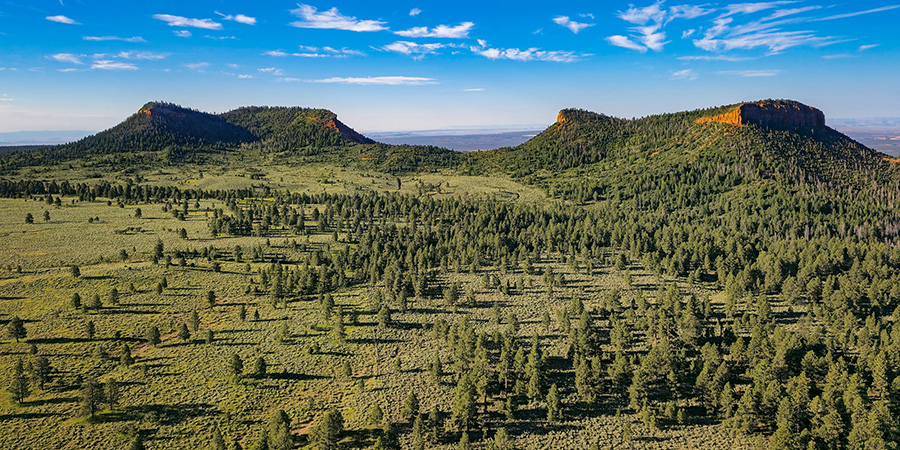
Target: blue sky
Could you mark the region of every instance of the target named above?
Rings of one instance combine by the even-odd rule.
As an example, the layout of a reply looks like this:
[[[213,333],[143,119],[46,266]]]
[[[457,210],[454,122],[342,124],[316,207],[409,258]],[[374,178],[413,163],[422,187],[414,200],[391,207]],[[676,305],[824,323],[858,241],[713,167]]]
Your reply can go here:
[[[0,132],[25,130],[102,129],[112,126],[150,100],[164,100],[215,113],[246,105],[291,105],[321,107],[335,111],[344,122],[362,132],[552,124],[559,108],[578,107],[625,118],[765,98],[792,98],[820,108],[830,117],[900,116],[900,57],[896,24],[900,23],[900,3],[857,1],[823,3],[819,1],[723,2],[547,2],[511,1],[397,2],[183,1],[0,0]]]

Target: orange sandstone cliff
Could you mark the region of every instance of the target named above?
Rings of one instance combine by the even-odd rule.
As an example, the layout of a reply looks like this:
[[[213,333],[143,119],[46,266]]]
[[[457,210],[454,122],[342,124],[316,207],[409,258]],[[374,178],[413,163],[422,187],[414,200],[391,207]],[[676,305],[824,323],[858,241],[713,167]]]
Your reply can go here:
[[[751,124],[767,128],[780,129],[797,129],[811,131],[825,127],[825,117],[823,112],[815,108],[795,102],[771,101],[741,104],[731,111],[717,116],[698,119],[696,123],[716,122],[739,126]]]

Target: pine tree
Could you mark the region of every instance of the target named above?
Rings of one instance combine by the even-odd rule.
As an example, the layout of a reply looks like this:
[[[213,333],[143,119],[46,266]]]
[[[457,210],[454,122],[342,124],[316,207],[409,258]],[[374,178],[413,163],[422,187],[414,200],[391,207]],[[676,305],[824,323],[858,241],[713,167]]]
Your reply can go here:
[[[70,304],[73,309],[80,309],[82,305],[82,299],[79,293],[74,293],[71,299]]]
[[[233,354],[230,360],[229,366],[231,371],[232,376],[236,379],[240,379],[243,374],[243,361],[241,357],[237,354]]]
[[[266,362],[262,356],[259,356],[256,360],[254,365],[255,369],[255,374],[258,378],[262,378],[266,376],[267,366]]]
[[[287,450],[293,447],[293,439],[290,430],[290,425],[291,421],[288,415],[282,410],[278,410],[269,418],[267,429],[268,445],[270,450]]]
[[[147,329],[147,334],[146,339],[149,344],[155,346],[159,345],[161,342],[161,337],[160,332],[157,326],[152,326]]]
[[[405,422],[411,423],[415,417],[418,417],[420,408],[419,401],[418,397],[415,391],[410,391],[407,397],[401,410],[401,416]]]
[[[209,307],[211,308],[215,306],[217,301],[215,292],[211,290],[206,293],[206,301]]]
[[[561,417],[561,402],[556,384],[555,383],[551,385],[546,398],[547,406],[547,420],[550,422],[557,422]]]
[[[367,415],[368,419],[368,424],[371,426],[382,426],[382,421],[384,416],[383,411],[379,404],[376,402],[369,407]]]
[[[46,383],[49,379],[52,371],[48,358],[41,356],[36,357],[31,365],[32,373],[32,378],[38,385],[41,390],[43,390]]]
[[[475,388],[468,373],[460,377],[455,390],[455,395],[451,410],[451,421],[461,430],[468,430],[473,424],[476,411],[475,394]]]
[[[108,406],[110,410],[113,410],[118,404],[120,398],[119,385],[117,381],[113,378],[109,378],[104,384],[104,388],[103,397],[105,402]]]
[[[413,423],[411,436],[412,440],[412,450],[424,450],[425,446],[424,425],[423,416],[420,414],[416,416],[416,417]]]
[[[103,399],[103,394],[100,386],[95,379],[91,377],[84,382],[81,391],[81,409],[82,413],[92,419],[98,410]]]
[[[16,403],[22,403],[26,397],[30,394],[29,383],[25,373],[24,364],[21,358],[18,358],[13,368],[13,372],[8,390],[12,396],[13,401]]]
[[[191,334],[186,324],[184,323],[179,323],[177,333],[178,338],[182,340],[182,341],[186,341],[190,338]]]
[[[391,322],[391,314],[390,310],[387,305],[382,305],[377,314],[378,326],[383,329],[388,327]]]
[[[189,320],[190,330],[194,333],[195,333],[199,330],[200,322],[199,316],[196,310],[193,310],[190,315]]]
[[[18,316],[14,316],[10,321],[7,326],[7,333],[10,338],[14,338],[18,344],[21,338],[24,339],[27,335],[27,331],[22,320]]]
[[[310,432],[310,439],[314,446],[319,450],[337,450],[340,436],[343,431],[344,421],[342,414],[338,409],[332,408],[320,419]]]

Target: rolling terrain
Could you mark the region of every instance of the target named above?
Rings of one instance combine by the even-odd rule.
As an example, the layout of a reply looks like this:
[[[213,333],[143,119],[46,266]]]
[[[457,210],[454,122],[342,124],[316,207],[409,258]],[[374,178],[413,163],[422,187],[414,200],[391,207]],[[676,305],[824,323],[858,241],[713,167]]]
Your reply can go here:
[[[556,123],[521,145],[467,154],[430,146],[387,145],[362,136],[325,109],[245,107],[216,116],[161,102],[149,103],[118,126],[74,143],[0,155],[0,325],[7,333],[0,345],[0,378],[9,392],[0,402],[0,448],[253,448],[487,448],[769,448],[776,449],[895,448],[900,442],[900,213],[900,177],[895,161],[830,128],[822,111],[788,100],[767,100],[627,120],[576,109],[561,110]]]

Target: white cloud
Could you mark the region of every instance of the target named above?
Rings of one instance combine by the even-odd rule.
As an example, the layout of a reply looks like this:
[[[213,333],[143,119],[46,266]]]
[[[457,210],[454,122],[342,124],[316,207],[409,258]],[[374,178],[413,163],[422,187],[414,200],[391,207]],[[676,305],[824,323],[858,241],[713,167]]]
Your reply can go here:
[[[138,70],[138,67],[132,64],[113,61],[111,60],[97,60],[92,63],[91,67],[92,69],[107,70],[126,70],[131,71]]]
[[[409,15],[412,16],[416,16],[422,13],[422,10],[418,8],[414,8],[410,10]]]
[[[470,89],[465,89],[462,91],[467,92],[481,92],[485,90],[484,88],[468,88]]]
[[[80,56],[75,55],[70,53],[60,53],[49,56],[49,58],[59,62],[63,62],[80,65],[84,64]]]
[[[199,19],[189,18],[167,14],[156,14],[152,16],[155,19],[166,22],[169,26],[186,27],[191,27],[212,30],[220,30],[223,28],[221,24],[213,21],[210,19]]]
[[[252,74],[238,74],[238,78],[241,79],[250,79],[254,78]]]
[[[862,15],[886,11],[895,9],[900,8],[900,5],[893,5],[877,8],[861,11],[850,13],[834,15],[817,19],[813,19],[812,21],[824,21],[840,19],[854,17]]]
[[[606,38],[608,42],[612,45],[620,47],[638,51],[642,53],[646,52],[647,48],[635,42],[631,41],[629,37],[621,35],[614,35]]]
[[[394,52],[409,55],[415,55],[422,56],[435,53],[440,49],[445,47],[445,45],[439,43],[419,44],[414,42],[404,41],[399,41],[386,45],[380,48],[386,51]]]
[[[137,60],[160,60],[165,59],[168,55],[145,51],[122,51],[115,56],[122,59]]]
[[[386,76],[382,77],[336,77],[312,81],[316,83],[333,83],[344,84],[367,85],[388,85],[392,86],[407,85],[422,85],[437,84],[437,81],[431,78],[419,77],[395,76]],[[285,79],[285,81],[296,81],[292,79]]]
[[[773,77],[778,75],[782,70],[739,70],[737,71],[721,71],[716,73],[723,75],[731,75],[738,76],[746,78],[765,77]]]
[[[216,14],[222,17],[223,20],[235,21],[236,22],[248,25],[256,25],[257,19],[253,17],[247,16],[243,14],[231,15],[226,15],[216,11]]]
[[[870,44],[868,45],[862,45],[858,47],[858,51],[862,52],[867,50],[872,49],[879,46],[881,44]]]
[[[738,62],[751,60],[756,58],[748,57],[744,57],[724,55],[701,55],[697,56],[684,56],[678,57],[679,60],[686,61],[719,61]]]
[[[191,32],[187,30],[176,30],[172,33],[176,35],[176,36],[184,38],[188,38],[192,36]]]
[[[710,13],[713,11],[702,6],[686,5],[678,5],[665,8],[661,0],[653,4],[645,7],[638,7],[630,6],[628,10],[619,12],[617,16],[621,19],[634,25],[628,30],[632,32],[631,36],[619,35],[608,36],[607,40],[609,44],[645,53],[648,49],[660,53],[669,42],[665,40],[667,35],[663,28],[671,22],[677,19],[690,20]],[[682,38],[686,38],[694,33],[693,29],[682,33]]]
[[[15,101],[14,100],[13,98],[9,98],[4,96],[5,97],[0,97],[0,101],[9,102]]]
[[[270,67],[266,68],[261,68],[257,70],[264,73],[269,73],[276,76],[283,76],[283,71],[280,69],[273,67]]]
[[[291,23],[292,26],[300,28],[327,29],[334,29],[361,32],[386,31],[385,22],[374,20],[359,20],[355,17],[341,15],[336,7],[320,12],[315,7],[304,4],[300,4],[297,9],[291,11],[292,14],[302,19],[302,21],[296,21]]]
[[[196,71],[202,72],[205,68],[209,67],[211,65],[207,62],[198,62],[196,63],[192,63],[184,64],[183,66],[191,70]]]
[[[363,56],[366,54],[360,51],[346,48],[336,48],[328,46],[321,47],[309,46],[299,46],[299,52],[288,53],[282,50],[272,50],[264,52],[263,55],[275,57],[285,57],[290,56],[308,58],[342,58],[350,56]]]
[[[674,71],[671,73],[672,79],[679,80],[694,80],[698,78],[698,74],[691,69],[682,69],[684,70]]]
[[[146,43],[147,41],[143,38],[139,36],[132,37],[128,38],[113,36],[84,36],[82,40],[91,41],[120,41],[134,43]]]
[[[776,8],[780,5],[795,3],[793,1],[777,1],[773,2],[765,2],[732,4],[726,7],[726,13],[722,16],[728,16],[738,14],[750,14],[770,9]]]
[[[63,15],[57,15],[55,16],[47,16],[45,19],[49,21],[65,24],[79,24],[79,23],[72,19]]]
[[[518,61],[538,61],[561,62],[568,63],[573,62],[590,55],[584,54],[580,54],[570,51],[546,51],[535,48],[531,48],[523,50],[516,48],[507,48],[505,49],[489,47],[486,41],[482,40],[478,40],[478,46],[470,46],[470,50],[474,53],[490,59],[506,59]]]
[[[468,38],[468,33],[474,26],[474,22],[464,22],[456,26],[440,25],[431,29],[427,27],[416,27],[406,30],[396,31],[395,34],[405,37],[416,38],[444,38],[459,39]]]
[[[567,16],[559,16],[555,18],[552,21],[559,25],[567,28],[571,31],[576,34],[588,27],[596,25],[594,24],[584,23],[573,21]]]

